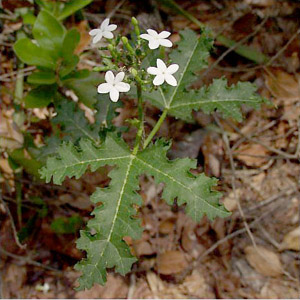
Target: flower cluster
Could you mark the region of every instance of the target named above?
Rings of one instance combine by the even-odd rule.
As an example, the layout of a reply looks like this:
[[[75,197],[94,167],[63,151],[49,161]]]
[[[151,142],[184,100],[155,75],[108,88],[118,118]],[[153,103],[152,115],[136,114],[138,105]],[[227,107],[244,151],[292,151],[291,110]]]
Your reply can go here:
[[[130,89],[130,84],[123,82],[126,73],[120,72],[115,76],[111,70],[108,70],[105,75],[105,83],[100,84],[98,87],[98,93],[109,93],[110,101],[116,102],[118,101],[120,92],[128,92]],[[160,59],[156,60],[157,67],[152,66],[147,68],[147,73],[155,76],[153,80],[153,85],[157,86],[161,85],[165,82],[172,86],[177,86],[177,81],[173,74],[178,71],[180,65],[172,64],[168,66]],[[148,47],[152,50],[159,48],[160,46],[165,47],[172,47],[172,42],[167,38],[172,34],[166,30],[159,33],[152,29],[148,29],[146,34],[138,34],[138,38],[148,41]],[[114,38],[114,34],[111,32],[117,30],[117,25],[113,24],[109,24],[110,19],[106,18],[102,23],[98,29],[92,29],[89,33],[93,38],[93,43],[98,43],[103,37],[110,40]],[[132,47],[127,42],[126,47],[133,53]],[[108,48],[110,49],[113,47],[111,43]],[[126,40],[126,37],[121,39]]]

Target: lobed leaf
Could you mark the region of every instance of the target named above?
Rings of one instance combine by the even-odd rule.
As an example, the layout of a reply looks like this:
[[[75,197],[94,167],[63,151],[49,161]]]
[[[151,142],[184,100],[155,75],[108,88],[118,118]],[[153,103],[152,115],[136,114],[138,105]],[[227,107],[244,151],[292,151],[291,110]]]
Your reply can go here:
[[[185,30],[180,32],[181,39],[178,44],[178,48],[172,51],[170,55],[172,62],[179,65],[179,71],[174,74],[174,75],[177,80],[177,86],[173,87],[168,85],[159,86],[157,90],[144,94],[145,98],[155,105],[162,109],[166,109],[170,110],[175,105],[186,101],[189,97],[189,93],[187,89],[196,78],[195,72],[207,66],[207,59],[209,56],[209,52],[213,44],[213,40],[205,34],[201,35],[199,40],[196,33],[189,29]],[[186,118],[190,119],[189,114]]]
[[[258,110],[263,100],[256,92],[257,89],[255,85],[249,82],[239,82],[235,85],[229,87],[226,78],[221,78],[219,79],[214,79],[213,83],[207,87],[205,86],[199,90],[190,91],[188,98],[184,98],[185,101],[174,103],[169,112],[173,115],[184,120],[188,119],[193,110],[197,110],[202,109],[204,113],[208,114],[217,111],[221,113],[225,119],[230,117],[238,121],[242,121],[242,116],[241,107],[243,103]]]
[[[152,104],[162,109],[167,109],[169,114],[187,121],[192,121],[192,111],[201,109],[206,113],[210,113],[216,110],[222,113],[226,117],[231,117],[238,121],[242,121],[241,105],[246,104],[257,109],[263,101],[261,97],[257,94],[255,85],[248,82],[240,83],[228,88],[226,79],[223,78],[214,80],[213,84],[208,87],[204,87],[199,90],[193,90],[188,87],[196,80],[195,72],[207,66],[207,59],[212,45],[212,41],[206,34],[202,34],[199,39],[193,31],[186,29],[180,33],[181,39],[178,44],[178,48],[171,52],[170,57],[173,63],[177,63],[180,67],[178,72],[174,74],[179,84],[175,87],[165,85],[158,87],[158,89],[151,92],[145,93],[145,98],[149,100]]]
[[[76,103],[66,100],[62,100],[59,105],[56,106],[57,116],[51,120],[53,123],[59,125],[63,133],[67,133],[69,137],[70,135],[73,141],[76,141],[82,137],[85,137],[90,139],[96,143],[100,142],[99,141],[98,129],[91,124],[87,119],[83,110],[79,109]]]
[[[105,141],[100,147],[96,147],[90,140],[81,140],[78,149],[70,143],[64,143],[58,150],[59,155],[48,159],[47,164],[41,171],[41,175],[48,183],[53,176],[54,183],[60,184],[66,176],[79,178],[89,167],[94,171],[104,165],[116,166],[110,173],[111,181],[109,187],[102,189],[98,188],[92,196],[92,201],[101,205],[96,207],[93,212],[94,218],[87,223],[87,230],[80,232],[81,236],[77,243],[79,249],[86,251],[87,257],[76,265],[76,269],[82,272],[79,289],[89,288],[95,283],[105,284],[106,278],[106,269],[115,267],[115,271],[123,275],[130,271],[132,265],[136,259],[131,255],[129,247],[123,240],[126,235],[134,239],[139,238],[141,233],[140,221],[133,217],[137,214],[134,206],[141,206],[141,198],[137,193],[138,187],[138,176],[144,173],[154,176],[156,182],[165,184],[163,198],[171,205],[176,197],[179,205],[186,204],[186,212],[197,222],[205,214],[211,219],[217,216],[224,217],[230,215],[223,206],[219,204],[220,193],[213,191],[212,187],[216,184],[216,179],[210,179],[203,174],[193,175],[189,170],[196,167],[196,160],[184,159],[168,160],[166,154],[170,146],[160,139],[153,145],[134,156],[124,141],[112,134],[108,134]]]

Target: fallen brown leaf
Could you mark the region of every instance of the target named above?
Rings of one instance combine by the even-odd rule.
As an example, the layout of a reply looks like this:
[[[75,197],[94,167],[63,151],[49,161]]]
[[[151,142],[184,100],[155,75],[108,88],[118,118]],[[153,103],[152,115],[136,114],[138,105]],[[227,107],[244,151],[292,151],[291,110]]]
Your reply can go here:
[[[290,286],[289,282],[285,281],[277,280],[272,280],[268,281],[262,288],[258,298],[273,299],[299,299],[299,295],[298,291],[294,287]]]
[[[300,227],[298,227],[289,232],[285,235],[282,242],[280,246],[280,250],[291,250],[300,251]]]
[[[155,252],[152,247],[150,243],[146,241],[140,240],[138,240],[133,242],[133,248],[135,253],[138,257],[146,255],[151,255],[155,253]]]
[[[244,249],[246,254],[246,258],[249,264],[259,273],[266,276],[270,276],[275,277],[281,275],[283,272],[282,265],[280,260],[279,255],[270,250],[266,249],[265,247],[259,246],[256,247],[252,246],[248,246]]]
[[[80,34],[80,41],[76,48],[74,52],[75,54],[79,54],[84,51],[89,44],[91,39],[90,35],[88,33],[87,22],[86,20],[82,20],[76,27]]]
[[[262,156],[267,156],[268,151],[265,147],[259,144],[250,144],[245,146],[241,146],[238,150],[237,158],[242,161],[248,166],[255,167],[259,167],[266,162],[266,158]]]
[[[165,275],[177,274],[183,271],[187,266],[187,262],[183,253],[179,251],[166,251],[165,253],[158,255],[157,260],[157,269],[158,273]]]

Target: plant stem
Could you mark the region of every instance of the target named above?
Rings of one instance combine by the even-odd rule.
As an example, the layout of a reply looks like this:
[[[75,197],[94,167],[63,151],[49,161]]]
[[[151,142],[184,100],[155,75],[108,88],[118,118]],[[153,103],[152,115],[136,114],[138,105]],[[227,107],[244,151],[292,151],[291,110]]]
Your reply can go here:
[[[168,111],[168,109],[164,109],[164,110],[158,121],[150,133],[145,142],[143,146],[143,148],[146,148],[159,129],[167,115]]]
[[[140,144],[142,137],[144,129],[144,118],[143,109],[142,94],[142,90],[141,85],[138,81],[136,84],[137,88],[138,107],[138,116],[140,123],[140,125],[138,129],[135,143],[134,148],[132,152],[133,155],[136,155],[139,149]]]

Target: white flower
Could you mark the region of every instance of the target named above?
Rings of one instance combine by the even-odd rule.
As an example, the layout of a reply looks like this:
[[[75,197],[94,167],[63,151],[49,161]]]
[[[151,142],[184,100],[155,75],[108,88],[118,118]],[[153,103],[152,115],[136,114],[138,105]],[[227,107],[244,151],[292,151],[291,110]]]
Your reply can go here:
[[[177,82],[175,77],[171,74],[174,74],[179,69],[179,65],[177,64],[171,64],[168,68],[165,64],[161,59],[157,59],[157,68],[155,67],[149,67],[147,70],[148,73],[152,75],[156,75],[153,81],[154,86],[155,85],[160,85],[164,83],[164,81],[173,86],[177,86]]]
[[[107,18],[101,23],[100,28],[91,30],[89,33],[89,35],[94,36],[93,38],[93,42],[94,44],[100,41],[102,37],[104,37],[108,39],[112,39],[114,37],[112,31],[114,31],[117,27],[117,25],[113,24],[108,25],[110,20],[111,19]]]
[[[170,32],[166,31],[162,31],[162,32],[158,34],[155,30],[149,29],[147,30],[148,34],[141,34],[140,37],[144,39],[149,41],[149,43],[148,45],[150,49],[157,49],[160,45],[166,47],[172,47],[172,43],[171,41],[167,39],[171,34]]]
[[[103,83],[98,86],[98,93],[109,93],[110,98],[113,102],[117,102],[119,98],[119,93],[122,92],[128,92],[130,89],[130,85],[121,81],[124,79],[125,73],[123,72],[119,72],[115,77],[112,71],[107,71],[105,75],[105,77],[106,83]]]

